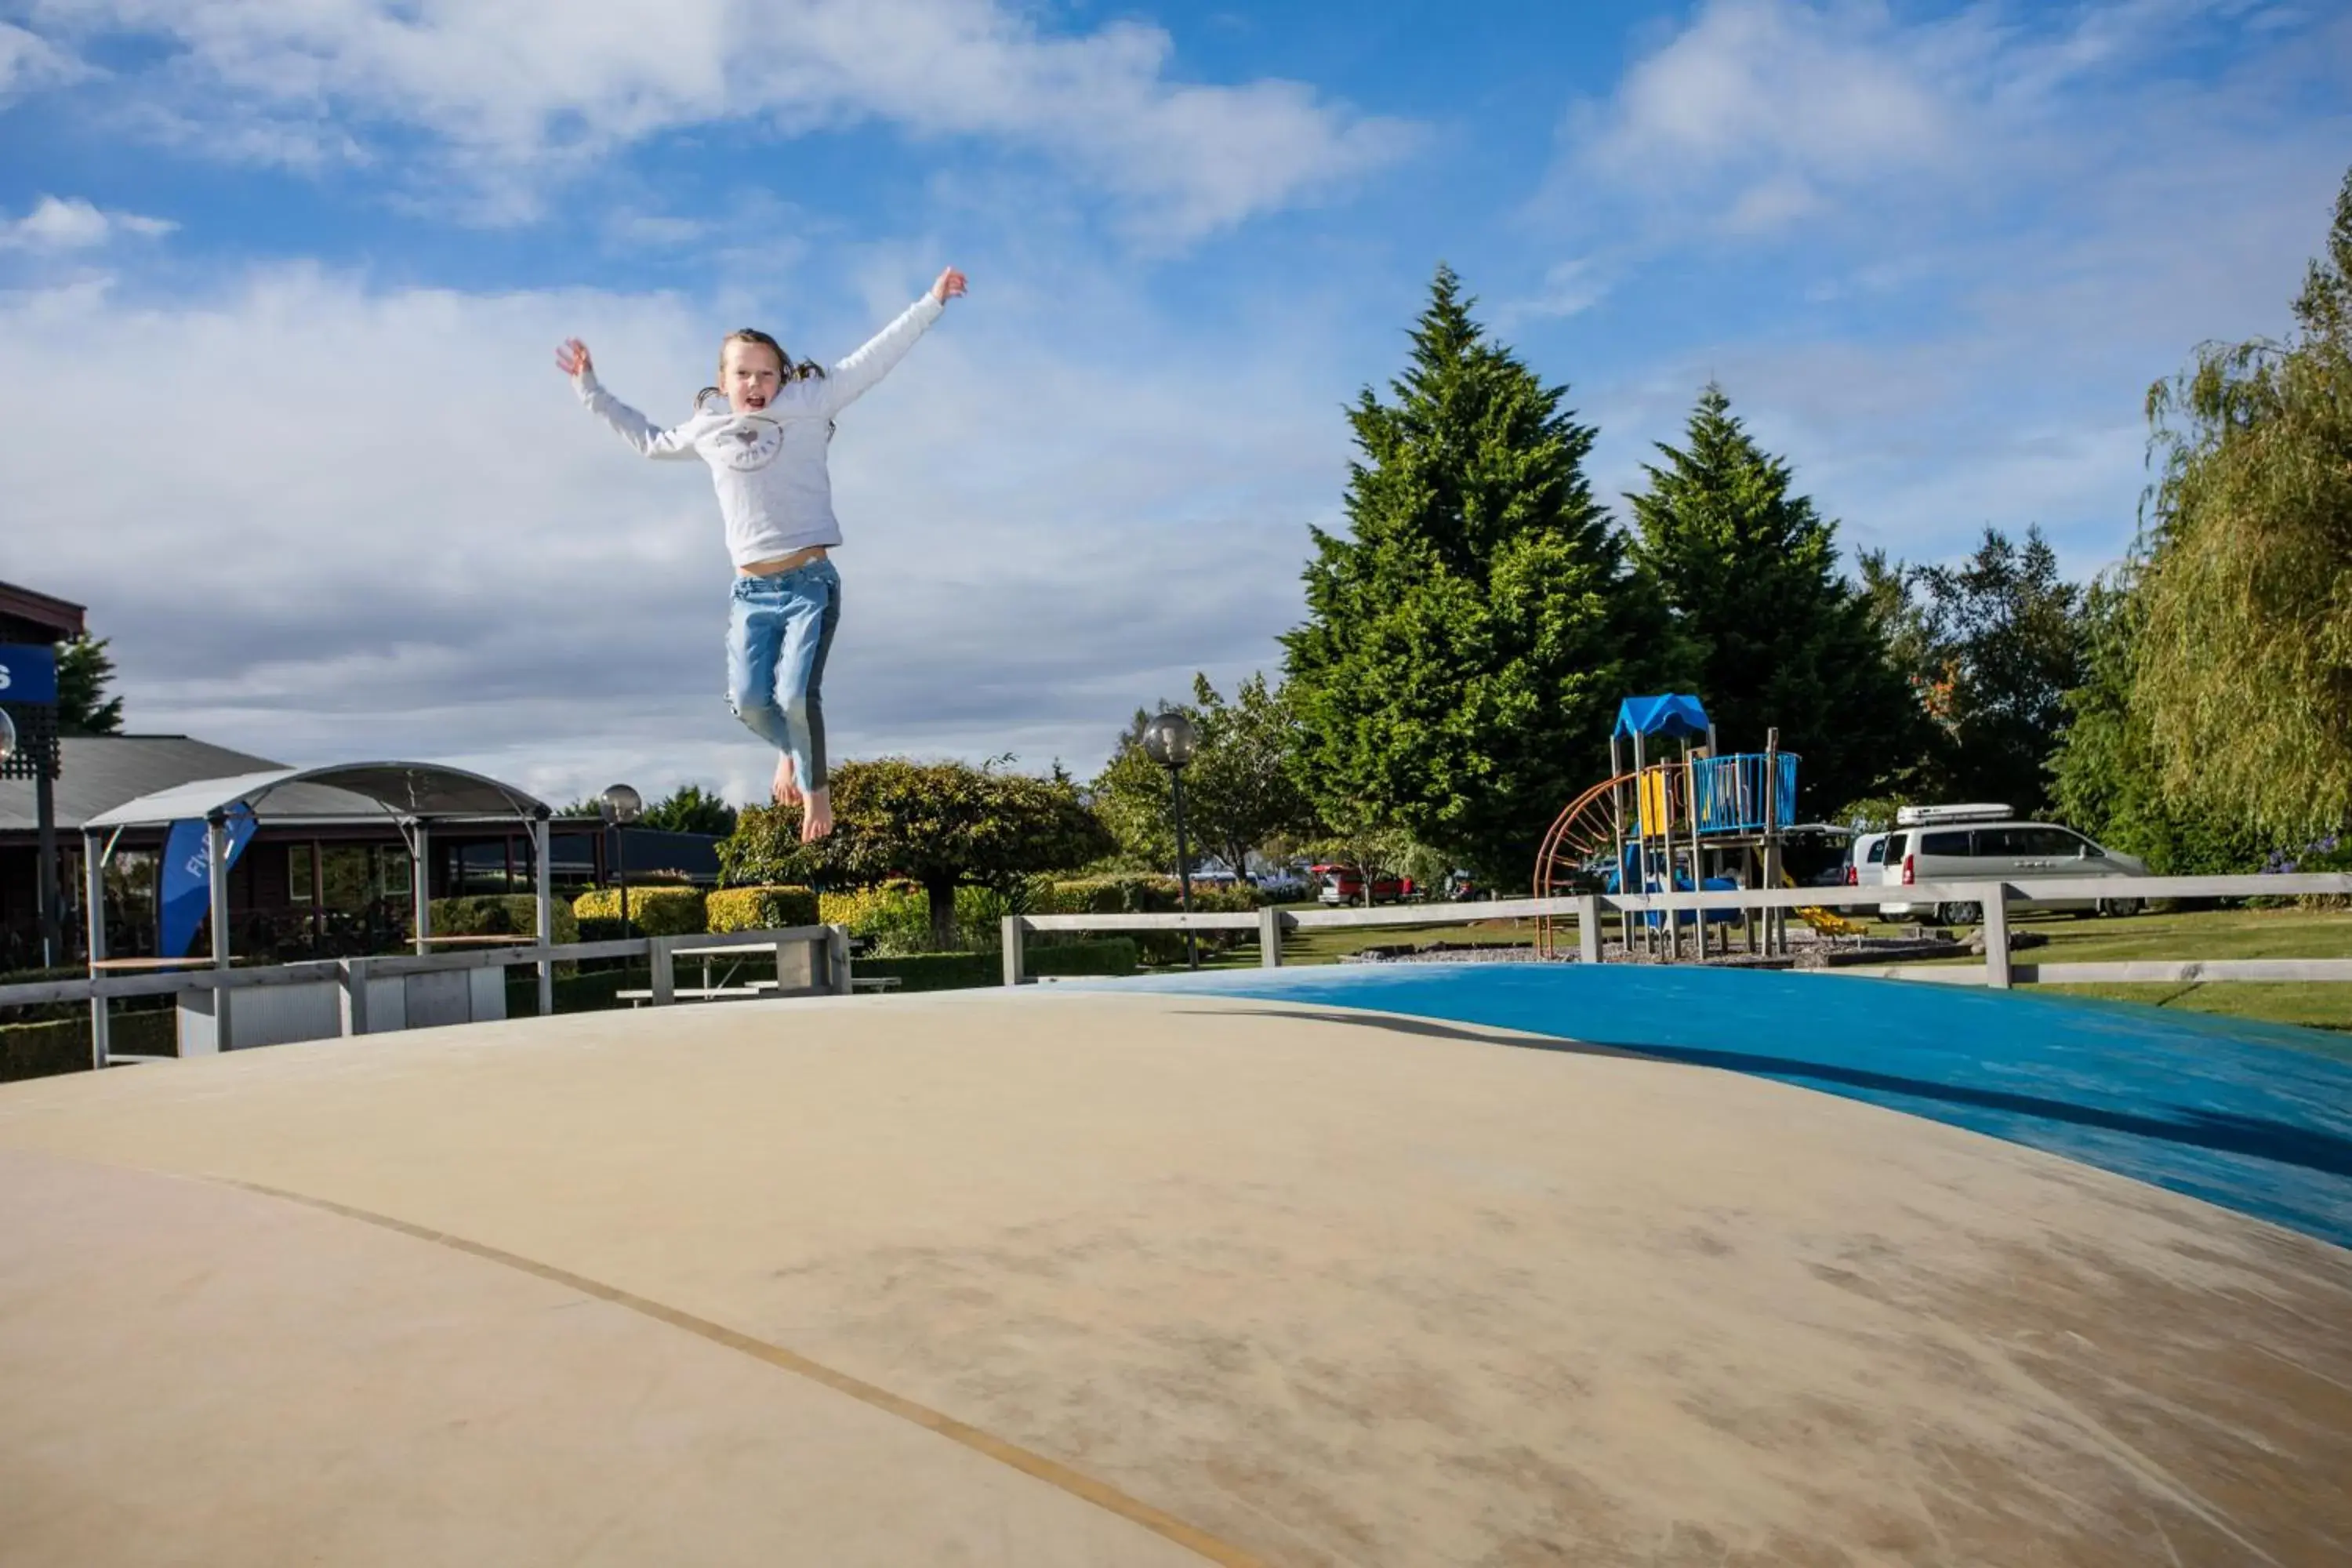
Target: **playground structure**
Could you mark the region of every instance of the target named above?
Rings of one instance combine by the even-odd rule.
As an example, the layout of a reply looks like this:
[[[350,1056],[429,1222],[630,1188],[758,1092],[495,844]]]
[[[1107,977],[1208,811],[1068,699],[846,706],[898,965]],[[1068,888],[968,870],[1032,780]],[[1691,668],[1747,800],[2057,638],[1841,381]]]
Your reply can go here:
[[[1532,888],[1539,900],[1588,892],[1718,892],[1793,885],[1782,864],[1784,838],[1794,826],[1799,755],[1780,749],[1777,730],[1769,731],[1762,752],[1721,754],[1715,727],[1696,696],[1670,694],[1622,699],[1611,736],[1611,777],[1577,796],[1556,818],[1538,850]],[[1728,953],[1735,921],[1749,952],[1780,956],[1789,952],[1785,909],[1620,912],[1620,940],[1626,954],[1680,959],[1687,929],[1692,956],[1704,961],[1714,948]],[[1831,911],[1808,908],[1796,911],[1808,924],[1831,935],[1858,935],[1863,927]],[[1559,956],[1555,919],[1539,921],[1537,947],[1545,958]],[[1649,751],[1679,742],[1679,754],[1652,761]]]

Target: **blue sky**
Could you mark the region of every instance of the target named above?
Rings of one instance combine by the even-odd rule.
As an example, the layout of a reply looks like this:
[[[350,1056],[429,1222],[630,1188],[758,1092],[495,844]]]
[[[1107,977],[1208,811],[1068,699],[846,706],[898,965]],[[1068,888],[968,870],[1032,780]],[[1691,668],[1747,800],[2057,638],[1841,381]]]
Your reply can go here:
[[[749,798],[768,764],[719,698],[726,563],[706,481],[635,459],[579,410],[548,361],[557,338],[586,337],[610,385],[658,417],[681,417],[725,329],[759,323],[804,355],[841,356],[953,261],[973,291],[843,426],[835,458],[846,616],[826,691],[836,749],[1097,765],[1124,716],[1206,670],[1223,683],[1276,661],[1312,524],[1336,526],[1349,452],[1343,404],[1391,375],[1435,265],[1457,268],[1487,321],[1601,430],[1592,473],[1613,502],[1712,375],[1854,546],[1947,559],[1987,526],[2045,528],[2078,575],[2123,551],[2144,480],[2142,395],[2204,339],[2277,332],[2352,150],[2352,16],[2340,6],[2243,0],[1938,5],[1744,0],[1665,5],[1023,5],[1009,0],[0,0],[0,575],[85,602],[115,647],[134,729],[188,731],[297,763],[390,753],[467,762],[565,798],[622,776],[655,791],[694,778]]]

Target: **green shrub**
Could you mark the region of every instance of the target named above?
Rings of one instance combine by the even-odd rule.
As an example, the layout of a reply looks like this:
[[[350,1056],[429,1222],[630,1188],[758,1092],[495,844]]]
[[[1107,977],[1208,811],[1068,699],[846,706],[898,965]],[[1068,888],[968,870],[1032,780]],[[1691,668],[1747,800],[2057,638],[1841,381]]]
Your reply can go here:
[[[706,898],[707,928],[713,933],[815,925],[820,921],[820,899],[811,889],[788,885],[767,885],[716,889]]]
[[[430,910],[431,928],[438,935],[463,936],[513,934],[525,943],[536,939],[536,900],[529,893],[446,898],[433,900]],[[575,911],[562,900],[551,899],[550,918],[552,941],[559,945],[581,940]]]
[[[1031,912],[1066,914],[1170,913],[1181,911],[1183,891],[1175,877],[1163,875],[1119,873],[1054,881],[1040,890]],[[1227,886],[1193,885],[1192,903],[1195,913],[1253,913],[1258,905],[1258,889],[1244,881]],[[1179,931],[1134,932],[1139,952],[1146,962],[1156,964],[1181,963],[1188,955],[1184,933]],[[1202,951],[1219,952],[1256,939],[1252,931],[1220,931],[1194,932],[1195,943]]]
[[[999,986],[1003,982],[1002,956],[998,952],[968,952],[920,953],[856,960],[852,972],[858,976],[898,976],[904,991],[930,991]],[[1137,943],[1124,935],[1099,941],[1071,942],[1032,950],[1024,954],[1026,970],[1032,974],[1106,976],[1130,975],[1138,970]]]
[[[1064,879],[1047,884],[1028,913],[1154,913],[1175,912],[1182,908],[1182,889],[1175,877],[1130,873]],[[1193,884],[1192,900],[1195,912],[1253,912],[1258,906],[1258,889],[1244,881],[1227,885]]]
[[[0,1025],[0,1083],[88,1069],[91,1064],[91,1046],[87,1011],[82,1016],[37,1023]],[[110,1051],[128,1055],[176,1055],[176,1009],[113,1014],[110,1020]]]
[[[869,953],[881,956],[926,952],[931,941],[927,896],[922,889],[907,883],[898,882],[846,892],[827,892],[819,899],[819,921],[844,926],[851,937],[866,942]]]
[[[691,887],[655,886],[628,889],[628,919],[632,934],[653,936],[696,934],[706,931],[706,894]],[[578,919],[619,920],[622,911],[619,889],[598,889],[582,894],[574,900],[573,912]]]

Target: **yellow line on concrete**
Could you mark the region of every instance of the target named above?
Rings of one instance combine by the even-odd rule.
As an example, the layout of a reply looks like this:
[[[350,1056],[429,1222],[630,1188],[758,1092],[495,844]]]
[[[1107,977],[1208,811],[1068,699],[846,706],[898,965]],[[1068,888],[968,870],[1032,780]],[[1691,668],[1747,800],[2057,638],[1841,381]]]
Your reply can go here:
[[[939,1435],[1136,1524],[1225,1568],[1272,1568],[1265,1560],[1069,1467],[949,1415],[781,1347],[625,1289],[474,1240],[322,1198],[223,1176],[223,1184],[356,1220],[523,1271],[700,1337],[824,1386]]]

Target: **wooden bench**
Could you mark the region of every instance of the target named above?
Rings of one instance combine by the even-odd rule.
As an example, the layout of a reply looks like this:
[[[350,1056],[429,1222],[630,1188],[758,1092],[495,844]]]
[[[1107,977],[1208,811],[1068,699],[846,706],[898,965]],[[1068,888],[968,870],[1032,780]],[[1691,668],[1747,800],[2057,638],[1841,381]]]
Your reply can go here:
[[[775,983],[771,981],[744,986],[674,987],[672,993],[674,1001],[713,1000],[756,997],[761,994],[762,984],[766,989],[774,990]],[[616,999],[628,1000],[633,1007],[651,1001],[655,993],[649,988],[625,989],[615,992]]]
[[[743,985],[677,986],[673,988],[672,996],[675,1002],[751,998],[778,990],[778,982],[772,979],[751,981]],[[853,991],[885,992],[899,988],[902,983],[901,976],[885,976],[852,977]],[[648,987],[616,991],[616,999],[628,1001],[633,1007],[652,1002],[653,991]]]

